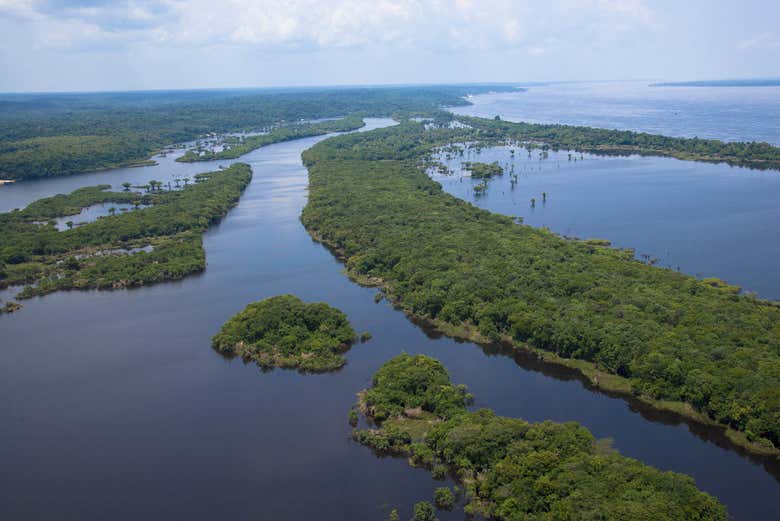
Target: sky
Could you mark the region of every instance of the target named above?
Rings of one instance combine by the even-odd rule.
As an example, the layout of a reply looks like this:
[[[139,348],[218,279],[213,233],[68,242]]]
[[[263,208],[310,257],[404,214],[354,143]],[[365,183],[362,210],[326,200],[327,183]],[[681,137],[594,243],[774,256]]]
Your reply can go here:
[[[780,0],[220,0],[0,0],[0,91],[82,91],[365,84],[566,81],[575,80],[682,80],[780,77]]]

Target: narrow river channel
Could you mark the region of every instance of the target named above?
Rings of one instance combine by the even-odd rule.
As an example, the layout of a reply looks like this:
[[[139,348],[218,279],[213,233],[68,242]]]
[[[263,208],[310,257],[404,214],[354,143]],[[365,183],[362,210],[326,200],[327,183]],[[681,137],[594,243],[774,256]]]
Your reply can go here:
[[[237,207],[204,237],[208,266],[203,275],[132,291],[59,293],[26,301],[20,313],[0,317],[3,362],[0,366],[0,461],[1,519],[92,519],[187,518],[380,520],[395,506],[407,518],[415,501],[430,500],[436,483],[427,471],[410,468],[403,459],[378,458],[349,439],[348,408],[379,366],[398,352],[424,353],[441,359],[456,382],[467,384],[476,397],[476,407],[492,407],[500,414],[532,420],[580,421],[600,437],[611,437],[619,451],[655,466],[692,475],[699,486],[722,500],[737,520],[780,518],[780,469],[723,448],[718,430],[690,426],[666,415],[639,410],[635,405],[590,390],[568,372],[469,343],[460,343],[420,328],[385,302],[374,303],[375,290],[356,285],[343,276],[341,264],[324,247],[312,241],[298,219],[306,200],[307,175],[299,154],[324,136],[267,146],[239,159],[252,165],[255,176]],[[345,369],[325,376],[278,370],[265,373],[238,360],[225,360],[210,348],[210,338],[227,318],[254,300],[288,292],[310,301],[324,301],[345,311],[358,331],[371,331],[374,339],[351,349]],[[171,154],[155,166],[26,183],[0,189],[0,209],[22,207],[37,198],[87,185],[167,178],[215,169],[221,163],[173,164]],[[440,514],[442,521],[465,518],[462,510]],[[390,120],[370,120],[369,129],[391,124]]]

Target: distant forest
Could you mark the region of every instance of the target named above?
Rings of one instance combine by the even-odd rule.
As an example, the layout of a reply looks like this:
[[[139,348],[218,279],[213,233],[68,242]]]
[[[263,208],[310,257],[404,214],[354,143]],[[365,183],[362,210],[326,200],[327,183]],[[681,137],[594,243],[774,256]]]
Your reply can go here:
[[[20,180],[67,175],[142,163],[155,151],[211,133],[250,131],[312,119],[329,118],[352,114],[360,116],[379,116],[427,114],[444,106],[465,105],[464,95],[503,90],[518,90],[507,85],[471,85],[466,86],[396,87],[275,90],[156,91],[152,92],[49,94],[8,94],[0,96],[0,179]]]

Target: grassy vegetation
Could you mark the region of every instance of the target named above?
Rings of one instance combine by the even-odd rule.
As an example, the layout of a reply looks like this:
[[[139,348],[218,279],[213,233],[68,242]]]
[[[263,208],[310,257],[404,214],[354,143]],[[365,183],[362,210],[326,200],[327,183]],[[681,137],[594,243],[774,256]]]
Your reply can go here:
[[[206,134],[251,131],[307,120],[336,117],[351,114],[370,116],[390,116],[394,114],[427,114],[441,107],[468,104],[462,96],[493,90],[516,90],[506,86],[456,86],[310,89],[175,91],[78,94],[0,94],[0,179],[20,180],[65,175],[144,163],[153,152],[170,145],[195,139]]]
[[[467,499],[466,512],[500,520],[589,520],[727,520],[726,510],[716,499],[698,490],[691,478],[674,472],[663,472],[616,453],[607,443],[597,441],[587,429],[576,423],[529,423],[522,420],[498,416],[486,409],[470,412],[465,407],[465,387],[452,385],[445,368],[437,360],[421,355],[402,354],[386,363],[375,375],[372,388],[360,395],[360,409],[378,424],[379,428],[353,431],[353,439],[381,453],[408,456],[411,463],[431,469],[441,466],[448,468],[465,487]],[[446,508],[452,505],[452,496],[448,489],[435,494],[437,505]],[[382,403],[392,403],[398,413],[380,418],[374,415]],[[459,404],[452,400],[453,395],[462,397]]]
[[[17,298],[27,298],[60,290],[83,289],[114,289],[138,286],[177,279],[205,269],[205,255],[200,236],[210,225],[219,221],[236,202],[251,179],[251,168],[245,164],[236,164],[225,170],[197,175],[198,182],[179,191],[160,191],[143,194],[105,191],[106,186],[81,188],[68,195],[59,195],[37,201],[22,210],[0,214],[0,288],[24,284],[28,285]],[[104,217],[69,230],[59,231],[49,219],[78,213],[82,208],[106,201],[144,203],[150,207]]]
[[[176,160],[182,162],[191,162],[220,159],[233,159],[261,147],[276,143],[309,137],[322,135],[333,132],[344,132],[356,130],[366,125],[361,116],[349,116],[344,118],[316,123],[306,123],[277,127],[266,134],[247,137],[228,146],[219,152],[190,150]]]
[[[342,354],[356,339],[355,332],[342,312],[324,303],[306,303],[291,294],[273,297],[251,304],[227,321],[212,341],[213,347],[220,352],[232,356],[239,356],[246,361],[253,361],[263,368],[283,367],[315,372],[334,370],[343,366],[347,362]]]
[[[479,128],[426,130],[420,124],[406,123],[368,133],[340,136],[322,142],[303,154],[310,171],[310,198],[301,218],[312,235],[335,249],[345,259],[348,271],[356,278],[380,286],[406,312],[439,325],[448,334],[491,341],[505,338],[519,347],[528,346],[550,353],[547,357],[588,371],[600,387],[626,392],[669,408],[676,401],[678,411],[693,418],[702,416],[741,432],[749,449],[767,454],[780,446],[780,304],[736,294],[729,285],[715,284],[634,260],[631,253],[591,243],[567,240],[545,230],[517,224],[510,218],[484,211],[444,193],[425,173],[430,152],[455,140],[473,141],[486,135]]]

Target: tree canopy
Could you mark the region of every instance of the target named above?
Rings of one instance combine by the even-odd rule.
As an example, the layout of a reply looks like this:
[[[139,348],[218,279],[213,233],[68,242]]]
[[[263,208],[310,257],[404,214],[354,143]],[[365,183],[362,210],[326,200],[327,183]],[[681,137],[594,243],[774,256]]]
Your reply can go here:
[[[428,401],[432,389],[443,395],[462,395],[465,388],[451,384],[446,371],[438,361],[427,356],[402,354],[383,365],[374,378],[372,388],[361,395],[361,407],[370,417],[376,410],[370,404],[390,401],[402,408],[385,419],[380,428],[353,431],[354,439],[380,452],[408,456],[413,464],[434,468],[438,466],[449,467],[466,489],[467,512],[498,520],[627,520],[728,520],[725,508],[713,497],[697,489],[693,480],[682,474],[661,471],[619,454],[603,442],[598,442],[586,428],[576,423],[531,423],[518,419],[497,416],[488,408],[469,413],[462,401],[458,406],[446,399],[446,409],[436,409],[436,398],[429,416],[404,413],[409,408]],[[436,499],[451,505],[450,496],[437,491]],[[400,393],[397,381],[405,382]],[[411,379],[407,374],[410,370],[415,374]]]
[[[324,371],[338,369],[347,362],[342,354],[357,338],[345,314],[324,303],[306,303],[291,294],[272,297],[250,304],[243,310],[229,319],[212,339],[212,346],[223,354],[242,357],[245,361],[254,361],[263,368],[281,367],[286,368],[297,368],[302,371]]]

